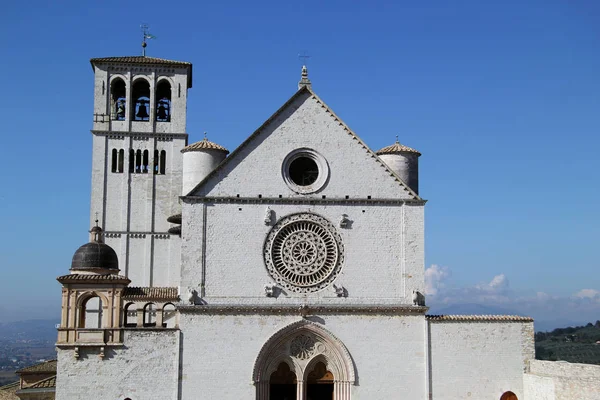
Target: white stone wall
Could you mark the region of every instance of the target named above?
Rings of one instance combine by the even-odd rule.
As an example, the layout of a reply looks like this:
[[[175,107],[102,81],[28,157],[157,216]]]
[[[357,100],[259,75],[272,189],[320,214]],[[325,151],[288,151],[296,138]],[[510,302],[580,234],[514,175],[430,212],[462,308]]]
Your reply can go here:
[[[332,288],[306,295],[288,292],[277,299],[265,297],[264,285],[274,281],[269,275],[265,265],[263,250],[265,239],[272,226],[264,223],[266,204],[209,204],[184,204],[183,212],[182,261],[181,286],[199,288],[202,283],[202,265],[206,268],[205,296],[213,302],[266,302],[272,304],[285,302],[289,298],[329,298],[333,301],[360,302],[368,301],[382,303],[392,301],[404,304],[412,304],[412,289],[423,291],[424,284],[423,245],[423,205],[376,205],[368,204],[296,205],[274,204],[268,205],[278,219],[299,212],[312,212],[324,217],[335,224],[344,244],[344,264],[335,284],[345,286],[349,298],[338,300]],[[342,214],[346,214],[352,223],[350,228],[340,228],[338,223]],[[203,223],[206,212],[206,229]]]
[[[215,316],[183,314],[179,322],[183,332],[182,375],[182,399],[210,400],[215,399],[255,399],[255,388],[252,381],[254,363],[262,347],[269,337],[289,324],[300,320],[299,316]],[[311,317],[343,342],[349,352],[356,367],[357,382],[352,388],[352,399],[426,399],[424,316],[401,317],[338,315]]]
[[[520,399],[530,400],[524,396],[523,375],[527,360],[533,357],[533,324],[517,322],[477,322],[429,321],[431,388],[433,400],[475,399],[482,400],[498,400],[506,391],[512,391]]]
[[[298,96],[281,114],[268,124],[252,141],[229,156],[231,160],[216,173],[197,191],[197,195],[234,197],[238,194],[242,197],[277,197],[281,195],[285,198],[298,197],[299,195],[288,187],[282,178],[282,162],[289,153],[299,148],[310,148],[321,154],[327,161],[330,171],[329,179],[325,186],[316,193],[300,196],[305,198],[320,198],[324,195],[328,198],[344,199],[346,195],[352,198],[388,198],[399,199],[412,197],[387,170],[387,166],[346,130],[340,121],[327,111],[323,105],[307,93]]]
[[[74,359],[74,349],[58,349],[58,371],[56,389],[56,400],[86,400],[90,399],[105,400],[121,400],[128,397],[135,400],[148,399],[178,399],[180,332],[175,330],[150,330],[140,331],[126,330],[123,347],[106,348],[104,360],[98,357],[99,348],[79,348],[80,359]]]
[[[560,361],[552,361],[530,360],[528,370],[524,377],[524,384],[525,400],[595,400],[600,399],[600,366],[594,365],[571,363]]]

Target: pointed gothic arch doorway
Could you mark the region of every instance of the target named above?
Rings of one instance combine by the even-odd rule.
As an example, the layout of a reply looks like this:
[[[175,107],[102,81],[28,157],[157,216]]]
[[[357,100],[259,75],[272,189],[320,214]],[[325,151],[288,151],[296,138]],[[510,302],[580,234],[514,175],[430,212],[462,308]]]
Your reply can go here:
[[[269,382],[269,400],[296,400],[297,384],[296,375],[285,362],[281,362],[276,370],[271,374]]]
[[[253,378],[256,388],[256,400],[351,400],[351,390],[355,380],[354,365],[348,351],[342,342],[319,324],[306,320],[302,320],[285,327],[273,335],[263,346],[254,365]]]
[[[314,367],[307,377],[307,383],[306,400],[333,400],[334,392],[334,376],[327,368],[324,362],[320,361],[314,365]]]

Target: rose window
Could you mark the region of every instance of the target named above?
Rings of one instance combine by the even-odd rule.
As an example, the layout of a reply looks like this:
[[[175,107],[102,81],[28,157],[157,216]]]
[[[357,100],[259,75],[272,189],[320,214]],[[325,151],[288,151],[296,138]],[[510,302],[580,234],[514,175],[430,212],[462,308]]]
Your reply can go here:
[[[332,283],[339,271],[343,256],[341,238],[331,223],[325,219],[313,214],[296,214],[284,218],[278,222],[269,234],[266,241],[264,255],[268,271],[278,284],[295,292],[310,292],[319,290]]]

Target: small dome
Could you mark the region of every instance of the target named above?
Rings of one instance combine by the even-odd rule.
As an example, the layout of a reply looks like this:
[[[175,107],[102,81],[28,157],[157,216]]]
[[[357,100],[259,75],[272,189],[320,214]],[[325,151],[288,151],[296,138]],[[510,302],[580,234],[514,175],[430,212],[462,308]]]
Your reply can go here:
[[[207,150],[215,150],[225,152],[227,155],[229,152],[227,149],[217,144],[210,141],[205,137],[204,139],[195,143],[189,145],[185,147],[181,150],[181,153],[197,151]]]
[[[84,270],[109,269],[118,270],[118,258],[116,252],[109,246],[103,243],[95,242],[90,242],[80,247],[75,253],[72,259],[71,270]]]
[[[381,149],[376,152],[377,155],[388,154],[410,153],[414,153],[418,155],[420,157],[421,153],[415,149],[409,147],[401,144],[397,141],[392,145],[388,146]]]

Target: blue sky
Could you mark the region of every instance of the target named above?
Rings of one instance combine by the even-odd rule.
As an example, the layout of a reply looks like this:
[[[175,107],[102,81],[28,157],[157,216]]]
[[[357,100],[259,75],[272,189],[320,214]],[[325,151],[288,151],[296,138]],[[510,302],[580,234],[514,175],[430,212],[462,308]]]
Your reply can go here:
[[[180,2],[170,9],[169,2],[81,1],[6,3],[0,15],[0,71],[4,79],[0,107],[2,111],[2,153],[0,215],[4,228],[0,232],[0,319],[14,319],[18,308],[31,317],[58,316],[60,288],[54,277],[68,272],[72,252],[87,240],[90,184],[93,76],[89,58],[140,54],[140,23],[147,23],[157,39],[149,43],[148,55],[193,62],[194,82],[188,106],[190,141],[198,140],[206,130],[211,140],[233,149],[294,93],[300,73],[299,51],[311,54],[308,66],[314,89],[361,138],[375,150],[393,142],[396,134],[404,144],[421,150],[420,191],[426,200],[426,263],[431,304],[437,309],[453,303],[472,302],[525,310],[540,320],[576,314],[578,319],[600,319],[600,263],[595,252],[600,242],[600,212],[597,206],[600,193],[600,118],[600,3],[591,0],[465,1],[437,1],[420,2],[398,1],[260,1]]]

